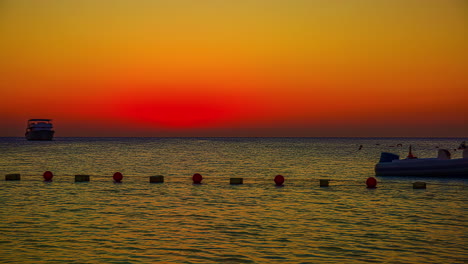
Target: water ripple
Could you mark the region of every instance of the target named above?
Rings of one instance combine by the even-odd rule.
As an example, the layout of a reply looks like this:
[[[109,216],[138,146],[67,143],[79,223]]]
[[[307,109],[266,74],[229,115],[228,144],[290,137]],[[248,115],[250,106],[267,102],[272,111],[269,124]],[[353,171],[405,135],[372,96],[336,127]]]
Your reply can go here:
[[[333,141],[310,139],[164,139],[112,139],[104,140],[79,139],[53,142],[49,145],[3,144],[4,157],[0,162],[6,174],[20,168],[30,173],[19,182],[0,181],[0,263],[238,263],[467,263],[468,228],[466,223],[468,190],[464,181],[428,180],[428,190],[413,190],[408,179],[379,179],[378,189],[369,190],[363,186],[366,178],[371,175],[374,158],[382,150],[375,147],[362,149],[369,152],[353,152],[360,141],[339,139]],[[97,175],[89,183],[75,184],[72,176],[76,172]],[[51,184],[40,181],[41,171],[53,168],[57,176]],[[120,167],[125,176],[123,184],[113,184],[110,176]],[[165,184],[148,184],[148,175],[165,174]],[[200,171],[205,178],[203,185],[191,185],[190,175]],[[285,187],[274,187],[272,177],[277,174],[286,174]],[[230,186],[227,178],[241,175],[246,180],[243,186]],[[330,188],[319,188],[317,178],[333,178]],[[422,146],[449,144],[446,140],[433,141],[417,141]],[[42,155],[30,154],[31,149],[41,151]],[[370,145],[376,146],[372,139],[367,139]],[[121,155],[123,150],[132,155]]]

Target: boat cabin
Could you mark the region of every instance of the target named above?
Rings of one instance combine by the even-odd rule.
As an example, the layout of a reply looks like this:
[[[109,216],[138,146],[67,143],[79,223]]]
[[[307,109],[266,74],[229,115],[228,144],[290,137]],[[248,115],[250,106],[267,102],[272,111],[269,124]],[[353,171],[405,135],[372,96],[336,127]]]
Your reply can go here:
[[[27,130],[52,130],[53,126],[51,122],[53,120],[51,119],[29,119],[27,123]]]

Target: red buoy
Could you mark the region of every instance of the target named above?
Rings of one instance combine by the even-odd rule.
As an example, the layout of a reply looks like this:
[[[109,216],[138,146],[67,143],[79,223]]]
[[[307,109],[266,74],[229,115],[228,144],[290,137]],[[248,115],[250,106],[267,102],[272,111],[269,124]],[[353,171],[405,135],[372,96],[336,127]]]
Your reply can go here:
[[[194,184],[201,184],[201,182],[203,178],[201,174],[196,173],[196,174],[193,175],[192,179]]]
[[[275,175],[274,181],[277,186],[282,186],[284,182],[285,179],[284,178],[282,175],[277,175],[276,177]]]
[[[122,173],[118,172],[116,172],[115,174],[114,172],[113,178],[115,182],[120,183],[122,181],[123,177]]]
[[[377,182],[377,180],[373,177],[369,177],[366,181],[367,188],[376,188]]]
[[[53,175],[54,174],[50,171],[45,171],[43,175],[44,181],[52,181]]]

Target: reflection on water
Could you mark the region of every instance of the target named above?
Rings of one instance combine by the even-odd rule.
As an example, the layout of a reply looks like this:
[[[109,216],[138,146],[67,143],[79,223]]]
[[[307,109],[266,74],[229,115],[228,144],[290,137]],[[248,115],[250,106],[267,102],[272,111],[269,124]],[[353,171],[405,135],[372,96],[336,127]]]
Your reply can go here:
[[[22,173],[22,182],[0,181],[0,263],[49,263],[53,261],[87,263],[265,263],[279,262],[288,263],[357,263],[364,262],[387,263],[466,263],[468,259],[467,246],[468,236],[466,220],[468,190],[464,179],[424,179],[428,184],[428,190],[413,190],[411,184],[414,179],[379,178],[378,189],[365,189],[365,179],[373,174],[373,167],[380,152],[395,143],[395,139],[202,139],[67,139],[58,139],[52,142],[28,142],[18,139],[0,139],[2,176],[7,173]],[[418,156],[430,157],[436,154],[435,146],[456,146],[461,140],[446,140],[398,139],[406,147],[410,142]],[[73,183],[73,175],[85,173],[93,176],[90,183]],[[167,176],[165,184],[148,184],[148,176],[159,174]],[[55,177],[52,183],[43,183],[40,176],[44,170],[53,170]],[[280,173],[286,177],[285,187],[274,187],[273,176]],[[192,185],[189,177],[196,172],[204,175],[203,185]],[[124,175],[123,184],[112,184],[112,173],[120,170]],[[245,185],[229,186],[229,177],[244,177]],[[332,180],[329,188],[319,188],[317,179],[326,177]],[[394,148],[396,153],[405,156],[407,149]]]

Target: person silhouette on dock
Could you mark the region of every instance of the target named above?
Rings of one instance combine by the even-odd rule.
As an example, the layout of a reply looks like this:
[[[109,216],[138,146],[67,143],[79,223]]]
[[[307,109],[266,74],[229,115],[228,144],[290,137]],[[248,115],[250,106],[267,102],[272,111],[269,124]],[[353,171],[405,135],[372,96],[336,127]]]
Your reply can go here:
[[[459,150],[464,149],[466,149],[466,143],[464,140],[459,146],[458,148]]]
[[[410,144],[409,149],[409,153],[407,157],[407,159],[417,159],[417,157],[412,154],[412,147]]]

